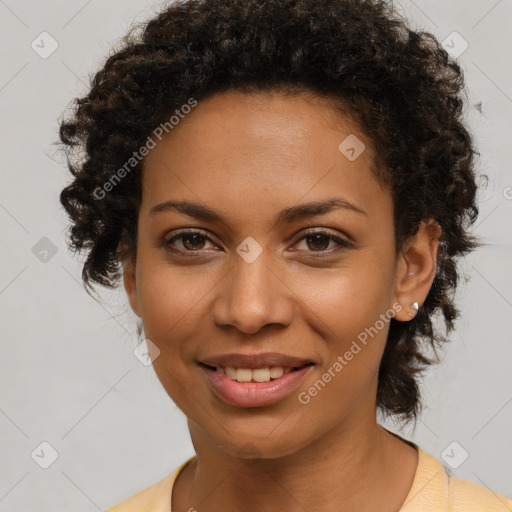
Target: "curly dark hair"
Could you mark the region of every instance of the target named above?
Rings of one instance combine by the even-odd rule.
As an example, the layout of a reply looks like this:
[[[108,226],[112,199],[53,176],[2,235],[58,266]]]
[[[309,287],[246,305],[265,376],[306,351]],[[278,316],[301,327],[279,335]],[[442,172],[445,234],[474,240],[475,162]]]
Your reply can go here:
[[[456,260],[482,244],[468,230],[478,217],[475,157],[479,154],[463,121],[464,81],[462,69],[431,33],[412,30],[390,2],[373,0],[182,0],[164,7],[149,21],[133,26],[91,80],[87,95],[74,99],[71,115],[60,121],[60,142],[74,180],[61,191],[60,200],[72,222],[68,236],[68,246],[76,252],[88,251],[81,276],[88,290],[93,282],[113,289],[121,276],[120,256],[136,257],[137,220],[141,196],[141,161],[99,201],[96,193],[132,156],[157,126],[167,121],[173,112],[192,98],[199,100],[226,90],[305,92],[334,99],[336,110],[350,117],[371,140],[376,157],[374,175],[389,190],[393,200],[396,249],[398,254],[405,240],[416,233],[421,220],[433,218],[442,228],[436,275],[425,302],[414,319],[403,323],[392,318],[385,351],[380,365],[377,398],[377,408],[406,422],[416,418],[421,408],[418,375],[435,360],[426,353],[449,340],[434,328],[435,313],[442,312],[446,334],[452,331],[459,312],[452,299],[461,274]]]

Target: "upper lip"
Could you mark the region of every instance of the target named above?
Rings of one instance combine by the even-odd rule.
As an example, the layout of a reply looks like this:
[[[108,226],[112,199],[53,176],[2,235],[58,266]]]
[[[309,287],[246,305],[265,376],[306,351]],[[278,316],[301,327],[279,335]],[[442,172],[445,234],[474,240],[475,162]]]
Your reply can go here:
[[[200,361],[203,364],[215,367],[219,366],[226,367],[255,369],[253,368],[278,367],[293,367],[291,368],[301,367],[313,361],[302,358],[274,352],[265,352],[267,353],[251,354],[234,353],[214,356],[206,358]]]

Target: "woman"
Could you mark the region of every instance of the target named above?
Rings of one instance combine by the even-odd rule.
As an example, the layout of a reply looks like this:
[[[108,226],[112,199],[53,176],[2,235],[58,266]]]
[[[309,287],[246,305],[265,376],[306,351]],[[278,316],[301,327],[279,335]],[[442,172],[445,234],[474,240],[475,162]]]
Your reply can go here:
[[[412,31],[387,2],[360,0],[205,0],[174,3],[128,37],[94,77],[89,94],[77,100],[72,117],[63,121],[60,133],[74,178],[60,196],[72,222],[70,247],[88,252],[83,271],[85,285],[116,286],[121,276],[130,305],[142,322],[151,361],[165,390],[186,416],[196,454],[161,481],[114,507],[110,511],[320,510],[325,511],[511,511],[512,501],[474,483],[450,477],[441,463],[413,443],[381,427],[376,420],[376,409],[407,422],[416,419],[421,407],[417,377],[431,362],[422,339],[434,350],[447,341],[433,325],[433,314],[442,314],[448,333],[459,313],[451,297],[459,278],[455,260],[480,245],[466,227],[478,217],[473,140],[462,120],[463,72],[431,35]]]

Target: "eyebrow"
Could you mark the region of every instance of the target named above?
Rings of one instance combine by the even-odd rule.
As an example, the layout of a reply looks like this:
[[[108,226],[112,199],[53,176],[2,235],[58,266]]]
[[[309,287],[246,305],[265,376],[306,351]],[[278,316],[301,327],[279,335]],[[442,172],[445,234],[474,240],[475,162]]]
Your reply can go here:
[[[283,209],[277,216],[274,224],[289,224],[307,218],[325,214],[338,209],[346,209],[363,215],[368,216],[367,212],[362,208],[343,199],[339,198],[330,198],[330,199],[301,204]],[[150,209],[149,216],[152,216],[160,212],[174,210],[191,217],[201,220],[211,222],[216,222],[228,225],[227,220],[219,213],[204,205],[186,200],[179,201],[170,200],[165,202],[158,204]]]

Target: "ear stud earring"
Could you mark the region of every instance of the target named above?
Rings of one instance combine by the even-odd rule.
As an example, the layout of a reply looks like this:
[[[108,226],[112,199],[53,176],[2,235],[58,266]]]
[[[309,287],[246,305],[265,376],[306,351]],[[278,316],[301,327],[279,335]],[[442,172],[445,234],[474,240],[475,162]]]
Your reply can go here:
[[[414,302],[410,304],[410,309],[411,307],[414,311],[415,309],[415,313],[409,313],[408,312],[409,316],[414,317],[417,312],[419,308],[419,306],[418,302]]]

